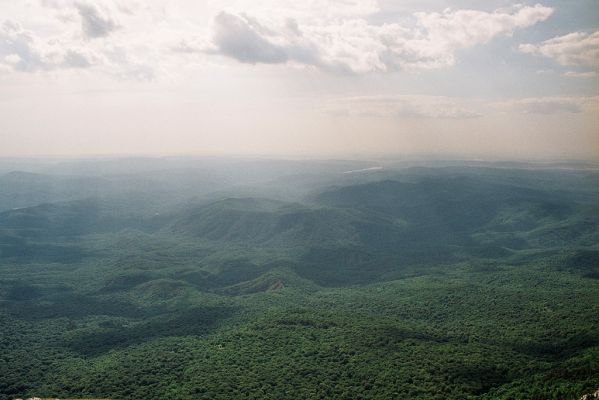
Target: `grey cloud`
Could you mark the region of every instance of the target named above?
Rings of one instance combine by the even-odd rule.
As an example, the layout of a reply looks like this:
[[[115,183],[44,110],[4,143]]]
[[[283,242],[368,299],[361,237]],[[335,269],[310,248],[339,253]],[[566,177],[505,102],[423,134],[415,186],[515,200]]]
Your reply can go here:
[[[101,9],[95,4],[87,2],[77,2],[75,5],[81,18],[82,28],[84,35],[88,38],[98,38],[107,36],[112,32],[116,30],[119,26],[115,19],[110,15],[108,11]]]
[[[73,50],[69,50],[65,53],[64,58],[63,65],[68,68],[88,68],[94,65],[94,60],[89,56],[81,52]]]
[[[283,63],[288,61],[289,57],[285,48],[275,44],[268,40],[264,35],[265,30],[255,21],[249,19],[236,16],[222,11],[215,19],[215,31],[213,40],[218,49],[218,52],[244,63],[265,63],[270,64]]]
[[[216,16],[213,43],[216,47],[215,52],[235,59],[241,62],[253,64],[259,63],[270,64],[280,64],[292,61],[303,64],[321,66],[317,45],[304,38],[295,20],[288,19],[284,27],[279,31],[272,30],[264,26],[257,20],[246,15],[237,16],[226,12],[222,12]]]

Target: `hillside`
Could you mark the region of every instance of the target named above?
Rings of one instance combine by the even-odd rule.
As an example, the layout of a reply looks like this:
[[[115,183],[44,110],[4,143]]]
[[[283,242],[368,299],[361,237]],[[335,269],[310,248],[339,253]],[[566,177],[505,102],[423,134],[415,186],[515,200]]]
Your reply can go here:
[[[594,176],[588,172],[508,171],[491,168],[411,169],[359,172],[331,186],[329,178],[345,172],[336,164],[317,178],[312,171],[290,171],[304,182],[290,191],[292,181],[270,176],[251,188],[217,186],[197,197],[192,186],[172,195],[181,203],[143,201],[121,188],[110,195],[92,196],[83,191],[73,200],[40,203],[0,213],[0,400],[29,396],[131,399],[332,398],[349,399],[360,398],[464,399],[553,398],[575,399],[596,389],[599,372],[599,256],[599,197],[586,185]],[[285,197],[247,197],[248,192],[260,193],[264,187]],[[159,199],[167,185],[154,188]]]

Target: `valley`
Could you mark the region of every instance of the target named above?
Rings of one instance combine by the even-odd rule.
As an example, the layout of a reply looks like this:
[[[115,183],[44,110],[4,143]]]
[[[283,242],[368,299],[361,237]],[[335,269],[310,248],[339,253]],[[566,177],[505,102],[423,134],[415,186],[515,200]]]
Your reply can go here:
[[[31,397],[138,399],[285,399],[308,398],[368,399],[389,398],[434,399],[576,399],[599,388],[599,173],[593,164],[574,168],[453,161],[431,163],[384,161],[371,162],[321,161],[165,159],[84,161],[52,165],[52,169],[0,172],[0,399]]]

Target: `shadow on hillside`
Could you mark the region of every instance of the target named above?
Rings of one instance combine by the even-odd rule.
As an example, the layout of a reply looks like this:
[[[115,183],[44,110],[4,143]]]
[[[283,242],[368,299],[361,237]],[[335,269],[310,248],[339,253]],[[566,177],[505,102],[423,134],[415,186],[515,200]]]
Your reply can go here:
[[[88,356],[95,356],[113,350],[143,343],[153,339],[164,337],[205,335],[213,331],[220,322],[231,317],[234,313],[234,309],[229,307],[202,307],[183,312],[175,316],[166,316],[156,317],[152,320],[133,327],[119,327],[89,334],[78,335],[64,342],[63,345],[78,353]]]

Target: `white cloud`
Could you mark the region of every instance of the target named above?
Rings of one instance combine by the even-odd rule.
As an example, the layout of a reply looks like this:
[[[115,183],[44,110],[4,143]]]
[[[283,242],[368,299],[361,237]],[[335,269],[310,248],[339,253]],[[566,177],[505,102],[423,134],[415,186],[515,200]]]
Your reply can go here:
[[[476,110],[463,99],[439,96],[411,95],[395,95],[393,96],[359,96],[335,99],[330,100],[325,107],[327,114],[335,116],[348,116],[394,118],[400,117],[415,118],[454,119],[463,119],[476,118],[481,116]]]
[[[409,54],[407,65],[425,68],[433,68],[455,64],[455,54],[457,50],[487,43],[496,37],[512,35],[516,30],[529,27],[547,19],[553,13],[553,9],[538,4],[532,7],[517,7],[514,12],[496,11],[492,13],[474,10],[460,10],[456,11],[446,10],[441,13],[417,13],[418,23],[422,29],[417,38],[406,43],[400,50],[399,54]]]
[[[539,44],[523,44],[518,47],[521,52],[548,57],[553,59],[560,64],[566,66],[576,66],[599,67],[599,30],[592,33],[577,32],[553,38],[545,41]]]
[[[531,7],[520,6],[510,11],[445,10],[439,13],[415,13],[416,27],[407,27],[397,23],[378,25],[369,24],[365,17],[336,18],[303,25],[292,20],[280,25],[270,24],[243,14],[239,15],[222,12],[214,19],[213,51],[246,63],[296,63],[313,66],[323,69],[345,70],[357,73],[382,71],[432,69],[449,67],[455,64],[455,55],[458,50],[486,43],[499,36],[509,36],[518,29],[526,28],[546,19],[553,13],[552,9],[538,4]]]

